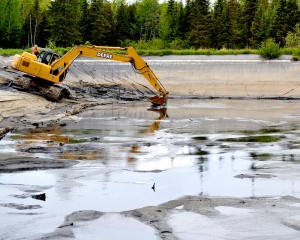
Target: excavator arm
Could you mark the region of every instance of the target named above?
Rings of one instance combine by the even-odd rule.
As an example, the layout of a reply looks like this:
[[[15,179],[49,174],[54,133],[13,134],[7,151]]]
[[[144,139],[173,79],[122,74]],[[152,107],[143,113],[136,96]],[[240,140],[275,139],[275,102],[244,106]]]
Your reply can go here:
[[[27,53],[23,53],[22,56],[16,55],[12,63],[13,68],[24,72],[52,83],[60,84],[65,78],[69,68],[77,57],[85,57],[123,62],[129,62],[138,73],[142,74],[147,81],[158,91],[158,95],[147,99],[155,105],[165,105],[167,102],[168,92],[161,83],[153,71],[148,65],[147,62],[142,59],[132,47],[124,48],[118,47],[96,46],[76,46],[61,57],[52,57],[47,62],[37,59],[34,55]],[[114,51],[126,51],[127,54],[119,54]]]
[[[115,47],[99,46],[76,46],[63,56],[51,65],[52,71],[58,70],[59,68],[63,69],[58,73],[58,80],[62,74],[64,74],[76,58],[80,56],[84,57],[88,57],[123,62],[130,62],[136,71],[143,75],[148,82],[159,92],[159,95],[148,99],[149,101],[156,105],[165,105],[167,100],[168,93],[160,82],[158,78],[153,71],[148,65],[137,53],[134,48],[130,47],[126,48]],[[118,54],[111,51],[119,50],[126,51],[128,54]]]

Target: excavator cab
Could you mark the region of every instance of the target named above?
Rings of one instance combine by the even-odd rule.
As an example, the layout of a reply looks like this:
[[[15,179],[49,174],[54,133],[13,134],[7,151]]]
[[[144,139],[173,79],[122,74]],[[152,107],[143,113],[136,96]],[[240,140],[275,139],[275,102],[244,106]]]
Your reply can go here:
[[[38,56],[37,61],[41,62],[42,63],[47,65],[51,65],[52,63],[62,57],[58,54],[49,50],[42,50]],[[51,74],[56,75],[54,76],[58,75],[61,69],[52,70],[52,69],[50,70]],[[68,70],[67,70],[59,77],[59,81],[62,82],[64,79]]]
[[[42,50],[38,56],[37,60],[42,63],[43,63],[47,65],[51,65],[52,63],[53,62],[60,58],[61,56],[58,54],[48,50]]]

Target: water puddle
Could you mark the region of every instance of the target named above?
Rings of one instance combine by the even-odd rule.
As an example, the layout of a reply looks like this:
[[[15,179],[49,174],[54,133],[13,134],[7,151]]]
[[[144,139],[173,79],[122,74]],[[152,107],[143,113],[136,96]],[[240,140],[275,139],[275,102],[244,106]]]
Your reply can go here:
[[[50,231],[62,223],[64,216],[78,210],[96,210],[106,212],[118,212],[158,204],[187,195],[200,195],[242,197],[277,196],[290,195],[300,197],[300,179],[298,175],[300,136],[298,117],[300,112],[298,103],[286,101],[224,100],[169,100],[168,109],[157,111],[147,111],[148,103],[128,104],[96,107],[79,115],[81,120],[36,128],[19,130],[9,134],[0,141],[0,152],[39,158],[53,158],[67,161],[83,160],[72,168],[41,170],[0,174],[0,188],[1,192],[0,211],[2,217],[0,230],[5,238],[12,230],[16,233],[16,237],[20,237],[24,231],[28,232],[41,226],[41,232]],[[34,193],[46,193],[46,201],[37,200],[30,197]],[[45,230],[43,219],[51,219]],[[32,224],[24,226],[22,222],[28,222],[29,217]],[[17,226],[16,221],[21,224]]]

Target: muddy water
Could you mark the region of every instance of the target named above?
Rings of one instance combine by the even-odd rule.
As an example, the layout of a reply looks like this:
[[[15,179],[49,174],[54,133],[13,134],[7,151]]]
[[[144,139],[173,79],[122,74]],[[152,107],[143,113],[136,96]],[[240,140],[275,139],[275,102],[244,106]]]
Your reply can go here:
[[[186,195],[196,195],[242,197],[284,196],[289,195],[300,197],[300,180],[299,173],[300,149],[299,101],[225,100],[217,100],[170,100],[168,108],[154,111],[149,110],[149,103],[130,103],[96,107],[81,114],[76,122],[69,122],[36,128],[19,130],[7,135],[0,143],[0,152],[42,158],[64,159],[66,161],[82,160],[76,165],[66,169],[38,170],[0,174],[0,212],[1,218],[0,230],[2,238],[18,239],[31,232],[33,237],[50,232],[62,223],[65,216],[77,210],[96,210],[106,212],[116,212],[159,204]],[[46,193],[46,201],[34,200],[30,195]],[[155,182],[155,192],[152,187]]]

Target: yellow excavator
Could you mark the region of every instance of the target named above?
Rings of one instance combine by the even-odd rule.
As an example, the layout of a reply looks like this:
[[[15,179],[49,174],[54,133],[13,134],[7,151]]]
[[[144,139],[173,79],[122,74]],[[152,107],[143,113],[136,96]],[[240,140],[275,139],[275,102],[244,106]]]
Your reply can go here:
[[[124,48],[118,47],[96,46],[89,46],[81,45],[73,48],[64,55],[62,56],[49,50],[42,50],[38,56],[25,52],[20,55],[15,55],[11,64],[12,68],[27,74],[27,77],[22,77],[18,79],[18,84],[22,86],[24,89],[28,89],[33,86],[39,90],[46,93],[45,95],[50,99],[56,101],[60,101],[66,94],[67,90],[56,85],[62,83],[66,76],[69,68],[73,62],[78,57],[86,57],[123,62],[127,62],[131,63],[134,69],[145,77],[148,82],[158,91],[158,95],[147,99],[155,106],[166,105],[167,102],[168,92],[161,83],[153,71],[148,65],[137,53],[134,48],[130,47]],[[119,54],[114,51],[126,51],[127,54]]]

